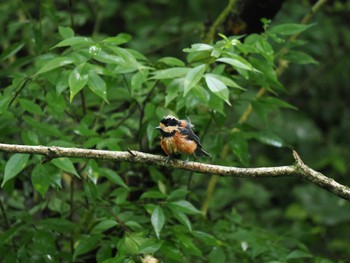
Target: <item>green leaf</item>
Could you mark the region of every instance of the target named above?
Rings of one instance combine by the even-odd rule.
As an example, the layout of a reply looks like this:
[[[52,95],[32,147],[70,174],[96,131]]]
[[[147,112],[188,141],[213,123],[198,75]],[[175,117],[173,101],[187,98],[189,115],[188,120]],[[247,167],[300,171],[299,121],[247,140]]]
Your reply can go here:
[[[125,226],[127,226],[130,230],[135,231],[139,231],[144,230],[144,226],[143,226],[137,222],[133,221],[127,221],[126,223],[125,221]]]
[[[286,108],[288,109],[297,110],[298,108],[292,105],[287,102],[275,97],[270,97],[270,96],[268,97],[262,97],[257,100],[260,103],[262,103],[266,105],[269,105],[275,108],[276,107]]]
[[[166,90],[165,105],[167,107],[171,101],[172,102],[176,97],[177,99],[179,92],[183,86],[184,84],[184,80],[183,78],[181,79],[175,79],[171,81],[169,85],[168,85]]]
[[[94,43],[90,38],[84,37],[75,36],[65,39],[54,46],[53,48],[69,46],[88,46],[94,44]]]
[[[102,261],[102,263],[133,263],[136,261],[129,260],[129,257],[128,257],[123,254],[118,254],[114,257],[112,257]],[[101,261],[96,261],[99,262]],[[109,248],[110,250],[110,247]]]
[[[76,225],[66,219],[62,218],[51,218],[47,219],[44,219],[39,221],[39,225],[38,226],[48,230],[51,230],[56,231],[60,233],[71,233],[76,227]]]
[[[87,84],[90,89],[97,95],[103,99],[104,101],[108,103],[107,96],[107,89],[105,81],[94,71],[91,70],[88,75],[88,79]]]
[[[223,100],[229,105],[231,106],[230,102],[229,101],[229,91],[226,85],[220,80],[215,77],[216,76],[206,74],[204,77],[208,87],[214,94]]]
[[[167,195],[162,193],[158,191],[152,190],[148,191],[147,191],[142,194],[140,198],[143,199],[149,198],[152,199],[163,199],[167,197]]]
[[[83,123],[81,123],[74,129],[74,133],[78,134],[79,135],[89,137],[93,136],[97,136],[98,134],[97,135],[96,131],[92,130]]]
[[[306,258],[310,258],[313,256],[310,253],[303,251],[299,249],[295,250],[292,251],[292,252],[287,255],[286,260],[297,259]]]
[[[72,71],[70,75],[68,80],[70,91],[70,101],[71,103],[73,99],[76,94],[87,84],[89,76],[85,68],[86,63],[82,63]]]
[[[156,106],[154,104],[150,102],[151,103],[147,103],[146,107],[145,105],[144,114],[144,119],[145,121],[150,120],[154,118],[155,110],[156,110]]]
[[[54,212],[57,212],[61,214],[65,213],[69,213],[68,212],[70,208],[69,204],[65,201],[56,196],[52,196],[48,201],[48,209],[49,209]]]
[[[273,146],[278,148],[286,146],[285,142],[278,136],[275,134],[271,132],[267,131],[260,131],[262,132],[251,133],[247,133],[247,135],[251,134],[254,138],[263,143],[267,145]]]
[[[56,158],[51,160],[52,165],[53,164],[60,169],[66,172],[74,175],[80,178],[80,177],[77,172],[73,164],[69,158],[62,157],[60,158]]]
[[[160,238],[160,233],[164,225],[165,221],[165,215],[163,210],[158,204],[154,209],[152,213],[151,220],[154,230],[158,239]]]
[[[148,70],[141,70],[134,74],[131,80],[131,86],[132,92],[134,92],[140,90],[142,86],[145,82],[148,76]]]
[[[197,247],[193,241],[194,241],[192,235],[191,237],[184,234],[179,234],[178,233],[177,238],[180,244],[184,249],[187,253],[200,257],[202,256],[202,254],[201,250]]]
[[[33,114],[38,115],[44,115],[40,107],[40,106],[29,100],[25,99],[19,99],[19,102],[22,109]]]
[[[268,61],[270,61],[272,62],[274,58],[274,52],[273,48],[269,42],[265,37],[261,36],[260,37],[256,43],[255,42],[255,47],[258,52]]]
[[[178,199],[184,199],[184,198],[189,192],[189,191],[183,188],[178,188],[180,189],[177,189],[170,193],[167,199],[169,201],[174,201]]]
[[[193,231],[192,233],[195,238],[202,242],[206,245],[211,246],[216,246],[224,244],[214,236],[209,234],[205,232],[199,231]]]
[[[31,235],[32,241],[32,245],[30,246],[31,250],[32,253],[37,255],[42,253],[42,255],[54,255],[57,251],[57,249],[55,245],[55,236],[50,232],[44,229],[41,230],[33,232],[32,237]]]
[[[208,259],[208,263],[223,263],[227,262],[225,252],[222,247],[213,247],[212,251],[209,254]]]
[[[225,116],[226,116],[227,113],[224,110],[224,101],[219,98],[220,97],[214,96],[210,96],[209,101],[207,103],[208,107],[220,113]]]
[[[12,155],[6,164],[4,174],[4,178],[1,187],[3,187],[7,181],[8,181],[13,178],[21,172],[26,166],[29,159],[29,155],[27,154],[17,154],[19,153]]]
[[[183,212],[187,214],[201,214],[201,211],[200,211],[196,208],[189,202],[185,200],[181,200],[179,201],[173,202],[169,202],[168,205],[171,209],[174,209],[180,212]]]
[[[0,56],[0,61],[4,61],[8,58],[15,55],[18,52],[22,49],[25,44],[24,42],[19,42],[10,46],[4,50],[3,51]]]
[[[175,68],[171,68],[163,70],[159,70],[154,72],[154,76],[150,79],[169,79],[181,77],[185,76],[189,71],[190,69],[186,67],[173,67]]]
[[[192,43],[191,48],[187,48],[183,49],[184,52],[188,52],[188,53],[192,52],[205,51],[210,51],[214,49],[214,47],[210,45],[202,43],[196,43],[198,44],[193,44]]]
[[[39,140],[38,135],[34,132],[30,130],[23,130],[21,133],[21,137],[24,144],[31,145],[37,145],[39,144]]]
[[[238,85],[236,82],[229,78],[221,75],[211,73],[207,73],[206,76],[211,76],[219,80],[225,84],[226,86],[238,89],[244,91],[246,91],[246,89]]]
[[[45,197],[45,195],[51,183],[51,180],[50,175],[43,165],[39,163],[35,167],[32,171],[31,177],[32,183],[34,187],[40,194],[44,199]]]
[[[66,57],[58,57],[49,61],[33,75],[36,76],[41,74],[66,65],[74,63],[74,61],[72,58]]]
[[[250,156],[249,154],[248,143],[244,137],[241,133],[236,132],[231,135],[230,138],[229,143],[230,141],[230,145],[235,156],[237,157],[241,164],[246,165],[244,166],[248,165],[249,158]]]
[[[12,96],[9,94],[5,95],[2,95],[0,99],[0,114],[2,114],[6,111],[7,111],[9,105],[12,100]]]
[[[252,65],[248,62],[244,60],[244,59],[237,56],[234,58],[230,58],[224,57],[226,58],[220,58],[215,61],[217,61],[225,63],[230,65],[234,67],[235,68],[251,71],[259,72],[258,70],[254,69]]]
[[[182,224],[191,232],[192,230],[192,226],[190,221],[186,215],[182,212],[180,212],[175,209],[171,209],[175,218]]]
[[[101,220],[98,224],[95,225],[91,231],[91,233],[100,233],[112,228],[118,225],[118,224],[115,220],[111,219]]]
[[[73,257],[73,261],[75,261],[78,256],[86,253],[96,248],[97,247],[97,243],[101,240],[103,236],[101,235],[82,235],[78,241],[76,242]]]
[[[62,38],[67,39],[73,37],[74,37],[74,33],[73,29],[69,27],[65,27],[59,26],[59,34],[60,34]]]
[[[185,63],[179,59],[174,57],[164,57],[158,60],[159,63],[163,63],[170,66],[183,67],[185,66]]]
[[[139,64],[136,59],[131,52],[127,49],[119,47],[114,46],[112,47],[110,46],[109,48],[122,59],[124,63],[128,65],[130,67],[136,70],[139,66]]]
[[[115,171],[105,168],[100,168],[101,176],[103,176],[105,177],[112,182],[118,185],[124,187],[122,188],[128,189],[128,187],[123,180]]]
[[[112,247],[113,249],[112,243],[108,242],[100,242],[102,243],[98,250],[96,254],[96,261],[94,262],[101,263],[107,263],[106,261],[112,260],[112,263],[118,263],[118,261],[113,259],[112,256]]]
[[[255,77],[257,83],[262,86],[271,91],[275,90],[284,91],[285,89],[281,83],[279,81],[276,72],[274,64],[272,62],[255,58],[251,58],[250,61],[255,68],[259,70],[262,74],[256,74]],[[275,89],[270,89],[273,88]]]
[[[14,225],[10,228],[6,230],[2,230],[0,237],[0,247],[3,247],[3,245],[9,242],[16,234],[16,233],[24,227],[26,226],[22,224],[18,225],[19,224],[15,225]]]
[[[60,130],[54,126],[44,122],[41,122],[31,117],[27,116],[24,116],[22,117],[26,123],[34,129],[43,134],[51,136],[55,136],[59,137],[63,135],[62,134]]]
[[[132,36],[129,34],[123,33],[121,33],[114,37],[109,37],[103,40],[101,43],[108,43],[116,45],[121,45],[128,42],[132,39]]]
[[[316,24],[307,24],[309,25],[290,23],[286,23],[288,24],[282,24],[271,27],[266,31],[271,34],[292,35],[297,34],[302,32],[315,25]]]
[[[123,62],[123,60],[118,56],[110,54],[100,50],[98,53],[93,56],[93,59],[97,60],[97,61],[108,64],[119,64]]]
[[[161,248],[161,251],[162,253],[168,261],[169,262],[177,263],[181,263],[186,262],[186,261],[182,252],[180,252],[180,250],[178,246],[174,246],[173,244],[175,244],[172,242],[164,242],[164,243]]]
[[[134,255],[138,254],[139,248],[139,246],[147,240],[144,236],[144,234],[139,232],[134,233],[130,232],[132,233],[126,233],[124,238],[118,242],[118,254],[130,255]]]
[[[164,241],[155,240],[151,239],[149,239],[141,243],[140,247],[139,245],[139,249],[138,253],[141,254],[150,254],[154,253],[159,250],[164,242]]]
[[[300,64],[318,64],[318,62],[316,60],[306,53],[299,51],[295,51],[291,50],[286,54],[285,55],[283,58],[293,63]]]
[[[189,91],[200,81],[205,71],[207,65],[203,64],[189,70],[185,77],[184,88],[184,96],[186,96]]]

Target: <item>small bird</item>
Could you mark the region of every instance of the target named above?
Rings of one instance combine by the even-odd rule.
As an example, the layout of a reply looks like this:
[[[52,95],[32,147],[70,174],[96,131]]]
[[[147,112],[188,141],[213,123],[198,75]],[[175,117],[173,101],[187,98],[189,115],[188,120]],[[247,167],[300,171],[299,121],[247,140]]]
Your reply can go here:
[[[163,118],[160,122],[160,125],[156,129],[160,130],[161,138],[160,136],[161,142],[160,140],[161,147],[168,157],[168,161],[173,155],[184,154],[189,155],[193,154],[195,157],[204,156],[210,156],[207,152],[202,149],[202,146],[198,137],[192,130],[193,126],[190,121],[180,120],[173,116],[169,115]]]

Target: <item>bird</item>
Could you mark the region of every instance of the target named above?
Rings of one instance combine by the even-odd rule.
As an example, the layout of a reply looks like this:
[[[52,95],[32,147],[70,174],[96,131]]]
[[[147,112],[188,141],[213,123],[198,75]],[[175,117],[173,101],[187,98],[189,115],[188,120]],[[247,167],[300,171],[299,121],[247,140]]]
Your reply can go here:
[[[181,120],[171,115],[167,115],[161,119],[160,124],[157,128],[160,132],[160,144],[162,149],[168,157],[167,156],[167,161],[172,157],[179,155],[179,154],[192,155],[192,153],[195,157],[206,156],[210,156],[210,154],[203,150],[199,137],[193,132],[192,128],[194,127],[190,121]]]

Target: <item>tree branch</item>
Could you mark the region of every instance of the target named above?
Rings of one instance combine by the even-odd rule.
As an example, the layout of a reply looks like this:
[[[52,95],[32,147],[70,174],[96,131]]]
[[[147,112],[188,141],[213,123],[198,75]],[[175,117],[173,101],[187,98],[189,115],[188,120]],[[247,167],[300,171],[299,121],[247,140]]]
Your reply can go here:
[[[229,2],[225,9],[222,11],[213,24],[210,28],[207,34],[204,38],[204,41],[208,43],[212,42],[214,38],[215,33],[218,27],[224,22],[226,18],[230,13],[235,5],[236,5],[236,0],[229,0]]]
[[[187,162],[179,160],[172,160],[167,162],[165,157],[136,151],[114,151],[98,150],[75,148],[69,148],[52,146],[48,147],[44,146],[32,146],[8,144],[0,144],[0,151],[5,152],[43,155],[50,159],[54,158],[65,157],[84,158],[136,163],[143,163],[177,169],[181,169],[204,174],[247,178],[266,177],[290,177],[294,176],[303,178],[321,187],[346,200],[350,201],[350,188],[335,181],[316,171],[305,165],[296,151],[292,151],[295,160],[294,164],[288,166],[249,168],[230,167],[226,166],[208,164],[196,162]]]

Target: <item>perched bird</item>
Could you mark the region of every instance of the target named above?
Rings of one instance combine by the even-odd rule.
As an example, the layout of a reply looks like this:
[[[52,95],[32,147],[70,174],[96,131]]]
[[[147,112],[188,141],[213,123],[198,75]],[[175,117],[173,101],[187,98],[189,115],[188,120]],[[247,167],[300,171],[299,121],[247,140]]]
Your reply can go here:
[[[156,129],[160,130],[161,138],[160,136],[161,142],[160,140],[161,147],[168,157],[168,159],[174,155],[183,154],[189,155],[193,154],[195,157],[204,156],[210,156],[207,152],[203,150],[198,137],[192,130],[193,126],[190,121],[180,120],[173,116],[169,115],[160,120],[160,125]]]

